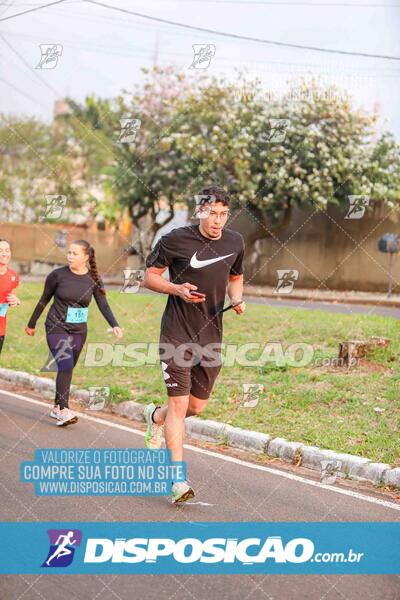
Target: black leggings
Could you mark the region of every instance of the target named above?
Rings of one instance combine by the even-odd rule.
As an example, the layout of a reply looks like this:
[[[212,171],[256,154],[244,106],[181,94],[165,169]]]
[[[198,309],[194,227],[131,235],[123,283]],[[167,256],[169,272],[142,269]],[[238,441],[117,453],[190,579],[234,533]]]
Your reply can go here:
[[[2,349],[5,337],[6,336],[0,336],[0,354],[1,354]]]
[[[86,340],[86,332],[78,334],[70,334],[66,333],[46,333],[48,346],[53,358],[53,364],[55,363],[57,368],[55,404],[59,405],[60,409],[68,408],[69,397],[72,378],[73,370],[77,363],[81,352]]]

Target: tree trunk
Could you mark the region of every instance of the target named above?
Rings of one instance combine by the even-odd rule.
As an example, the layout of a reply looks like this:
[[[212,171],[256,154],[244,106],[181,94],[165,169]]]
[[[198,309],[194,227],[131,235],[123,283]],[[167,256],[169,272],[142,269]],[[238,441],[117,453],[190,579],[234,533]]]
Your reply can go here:
[[[387,348],[390,342],[388,338],[373,336],[366,341],[364,340],[351,340],[339,343],[339,365],[347,366],[347,367],[355,365],[359,359],[364,357],[373,351],[376,347],[382,347]]]
[[[272,236],[272,234],[276,235],[284,231],[288,226],[290,222],[292,215],[292,207],[289,200],[288,207],[284,211],[281,221],[277,225],[273,226],[269,223],[268,223],[265,215],[259,207],[253,206],[249,208],[250,211],[254,211],[256,217],[259,221],[261,223],[259,231],[255,231],[246,238],[246,244],[250,247],[259,239],[265,239]],[[261,234],[261,229],[265,233]],[[268,230],[271,230],[271,234],[269,234]],[[262,227],[264,225],[266,229]]]

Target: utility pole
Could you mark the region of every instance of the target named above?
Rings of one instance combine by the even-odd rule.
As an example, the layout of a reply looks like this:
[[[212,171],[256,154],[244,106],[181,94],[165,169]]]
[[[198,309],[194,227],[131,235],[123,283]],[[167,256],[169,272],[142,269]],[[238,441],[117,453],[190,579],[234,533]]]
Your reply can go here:
[[[159,41],[159,33],[157,32],[156,36],[154,52],[153,59],[153,67],[156,67],[157,65],[158,59]]]

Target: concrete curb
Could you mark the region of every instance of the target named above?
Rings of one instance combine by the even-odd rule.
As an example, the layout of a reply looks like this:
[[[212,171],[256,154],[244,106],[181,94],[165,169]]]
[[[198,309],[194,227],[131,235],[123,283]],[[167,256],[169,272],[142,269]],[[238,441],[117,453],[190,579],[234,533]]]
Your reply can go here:
[[[297,466],[301,466],[336,477],[370,482],[376,485],[388,485],[400,488],[400,468],[393,468],[389,465],[375,462],[369,459],[294,442],[278,437],[274,438],[267,434],[243,429],[214,421],[191,417],[186,420],[186,432],[193,438],[241,449],[262,456],[274,457]],[[4,368],[0,368],[0,378],[42,392],[44,398],[54,398],[55,385],[54,381],[27,373]],[[143,413],[144,405],[131,401],[126,401],[112,406],[112,413],[137,421],[143,421]],[[71,391],[73,396],[82,403],[87,403],[89,396],[88,391],[78,389],[73,385]]]
[[[186,432],[193,438],[225,445],[258,454],[278,458],[286,462],[311,469],[322,473],[333,467],[335,476],[360,481],[366,481],[379,485],[390,485],[400,488],[400,468],[392,468],[389,464],[378,463],[366,458],[337,452],[286,440],[282,438],[273,438],[268,434],[247,430],[210,420],[205,420],[190,416],[186,421]],[[143,420],[143,405],[131,401],[127,401],[113,406],[113,412],[118,415],[137,420]]]
[[[9,369],[0,367],[0,378],[41,392],[44,398],[54,399],[55,389],[55,382],[47,378],[33,375],[26,372]],[[87,403],[89,399],[89,392],[86,390],[79,390],[77,386],[71,385],[71,394],[78,400],[83,403]]]

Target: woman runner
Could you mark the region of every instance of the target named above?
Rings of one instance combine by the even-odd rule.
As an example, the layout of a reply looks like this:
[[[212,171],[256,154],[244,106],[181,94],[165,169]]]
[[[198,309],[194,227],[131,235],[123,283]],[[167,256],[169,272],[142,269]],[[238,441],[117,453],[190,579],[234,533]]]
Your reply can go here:
[[[8,265],[11,259],[11,248],[9,242],[3,239],[0,239],[0,354],[1,354],[6,332],[7,314],[9,307],[19,306],[21,303],[18,297],[13,293],[19,284],[19,279],[18,275],[15,271],[8,268]]]
[[[78,418],[69,408],[69,396],[73,370],[77,363],[87,336],[87,328],[88,308],[93,296],[103,316],[112,328],[114,333],[118,339],[122,338],[123,332],[113,314],[107,300],[104,286],[97,269],[94,249],[86,240],[76,240],[70,245],[67,256],[68,265],[54,270],[47,276],[43,293],[33,313],[25,330],[27,334],[31,336],[35,335],[35,329],[37,321],[52,297],[54,297],[53,303],[47,315],[45,323],[47,342],[51,354],[57,367],[55,406],[50,413],[51,417],[57,419],[56,425],[66,426],[77,422]]]

